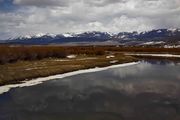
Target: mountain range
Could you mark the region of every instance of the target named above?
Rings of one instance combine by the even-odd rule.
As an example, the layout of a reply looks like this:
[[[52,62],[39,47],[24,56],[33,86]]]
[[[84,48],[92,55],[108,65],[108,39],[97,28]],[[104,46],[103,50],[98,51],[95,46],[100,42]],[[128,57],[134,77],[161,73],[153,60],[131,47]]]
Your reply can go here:
[[[138,33],[139,32],[121,32],[117,33],[101,32],[96,31],[80,33],[76,33],[56,34],[58,35],[50,34],[39,34],[32,36],[27,35],[11,39],[5,40],[1,40],[0,43],[3,44],[10,44],[29,45],[47,45],[51,44],[52,45],[115,45],[134,46],[151,46],[149,45],[158,46],[172,46],[179,47],[180,45],[180,29],[154,29],[154,30],[142,32]]]

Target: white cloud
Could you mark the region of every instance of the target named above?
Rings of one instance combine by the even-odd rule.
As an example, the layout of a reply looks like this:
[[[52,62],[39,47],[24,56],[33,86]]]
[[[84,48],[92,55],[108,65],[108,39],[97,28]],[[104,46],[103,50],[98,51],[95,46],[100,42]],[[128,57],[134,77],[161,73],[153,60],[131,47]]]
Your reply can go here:
[[[121,16],[121,17],[113,19],[113,21],[108,25],[110,26],[111,24],[114,29],[114,31],[122,31],[120,32],[125,31],[132,31],[130,32],[135,31],[142,31],[149,30],[153,28],[153,24],[145,18],[137,17],[139,18],[129,18],[126,16]]]
[[[100,7],[112,4],[121,3],[123,3],[127,0],[84,0],[84,3],[88,4],[92,6],[102,6]]]
[[[58,0],[14,0],[14,4],[18,5],[18,9],[14,11],[10,12],[0,12],[0,32],[1,38],[5,38],[14,36],[30,34],[47,33],[56,33],[72,32],[95,31],[107,31],[111,32],[130,31],[141,31],[159,28],[167,28],[180,27],[180,14],[180,0],[118,0]]]
[[[69,0],[14,0],[13,3],[19,5],[36,6],[67,6],[69,2]]]

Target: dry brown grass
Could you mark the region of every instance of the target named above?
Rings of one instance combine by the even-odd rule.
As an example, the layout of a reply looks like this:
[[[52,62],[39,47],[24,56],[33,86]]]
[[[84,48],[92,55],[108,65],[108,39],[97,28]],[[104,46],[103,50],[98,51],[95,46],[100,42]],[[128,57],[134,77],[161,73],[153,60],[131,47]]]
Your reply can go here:
[[[122,54],[126,52],[151,53],[165,53],[180,54],[180,49],[176,48],[168,48],[170,49],[162,48],[153,48],[131,47],[127,47],[105,46],[0,46],[0,85],[3,85],[11,83],[16,83],[26,79],[30,79],[34,78],[41,77],[58,74],[77,70],[91,68],[99,66],[100,67],[111,65],[109,62],[113,60],[118,60],[119,62],[115,64],[135,61],[140,58],[135,58],[130,56],[126,56]],[[68,59],[65,57],[70,54],[76,54],[78,57],[75,59],[70,59],[70,61],[63,61]],[[106,56],[107,55],[111,53],[114,53],[116,57],[114,58],[107,59]],[[96,59],[89,59],[83,60],[83,59],[88,57],[96,57]]]
[[[69,61],[65,61],[69,59],[65,58],[66,59],[54,59],[56,58],[45,59],[33,61],[19,61],[15,63],[10,63],[2,65],[0,65],[0,85],[3,85],[12,83],[16,83],[26,79],[30,79],[39,77],[43,77],[51,75],[59,74],[73,71],[81,69],[84,69],[96,67],[101,67],[111,65],[110,62],[110,61],[115,60],[119,60],[119,62],[115,64],[122,63],[131,62],[137,60],[134,58],[129,56],[125,56],[121,54],[117,54],[119,55],[114,55],[117,57],[107,59],[105,55],[101,56],[83,56],[81,55],[74,59],[70,59],[71,60]],[[86,58],[91,58],[94,57],[94,59],[83,59]]]
[[[98,55],[104,55],[107,51],[120,52],[137,52],[160,53],[158,52],[165,53],[171,53],[180,54],[180,49],[178,48],[151,48],[145,47],[147,48],[139,47],[125,47],[107,46],[0,46],[0,64],[10,63],[22,60],[30,60],[28,61],[36,60],[40,60],[46,58],[51,58],[49,57],[56,58],[64,58],[69,54],[75,54]]]

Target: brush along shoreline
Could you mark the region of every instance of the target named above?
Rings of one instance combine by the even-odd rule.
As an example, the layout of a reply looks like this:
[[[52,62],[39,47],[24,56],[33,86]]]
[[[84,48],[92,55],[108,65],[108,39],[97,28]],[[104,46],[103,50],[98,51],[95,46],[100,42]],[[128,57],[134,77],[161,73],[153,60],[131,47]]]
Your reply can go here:
[[[133,62],[120,64],[108,66],[106,67],[97,67],[88,69],[80,70],[75,71],[62,74],[55,75],[46,77],[38,78],[27,81],[23,81],[23,82],[18,84],[14,84],[8,85],[0,86],[0,94],[2,94],[9,91],[9,90],[13,88],[24,87],[32,86],[40,84],[46,81],[52,80],[55,79],[59,79],[72,76],[81,74],[88,73],[96,72],[110,69],[120,67],[124,67],[138,64],[141,62],[137,61],[139,62]]]

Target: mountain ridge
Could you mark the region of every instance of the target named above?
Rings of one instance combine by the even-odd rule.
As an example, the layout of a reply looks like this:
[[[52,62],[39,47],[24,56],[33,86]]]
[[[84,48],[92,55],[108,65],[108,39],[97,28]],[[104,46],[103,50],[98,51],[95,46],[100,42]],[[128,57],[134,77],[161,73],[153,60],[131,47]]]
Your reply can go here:
[[[150,31],[139,32],[139,33],[135,31],[133,32],[122,32],[116,33],[104,32],[94,31],[79,33],[74,33],[54,34],[49,34],[51,33],[45,34],[39,34],[32,36],[28,35],[24,36],[22,36],[12,39],[1,41],[0,42],[6,44],[34,45],[38,45],[57,44],[70,44],[85,45],[83,44],[89,45],[98,43],[103,45],[105,43],[107,44],[111,42],[111,44],[120,45],[132,45],[136,46],[143,45],[161,44],[168,45],[179,45],[180,43],[180,29],[176,28],[178,29],[154,29]]]

